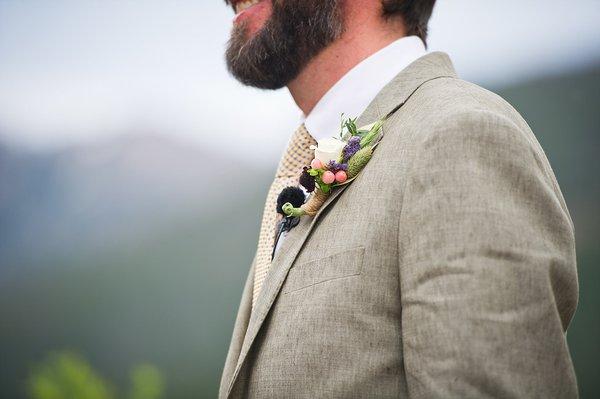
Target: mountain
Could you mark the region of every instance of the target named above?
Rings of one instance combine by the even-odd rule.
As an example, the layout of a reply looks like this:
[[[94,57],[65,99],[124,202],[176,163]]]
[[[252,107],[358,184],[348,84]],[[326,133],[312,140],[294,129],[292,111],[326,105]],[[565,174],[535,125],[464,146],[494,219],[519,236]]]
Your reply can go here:
[[[170,140],[164,136],[150,135],[134,135],[93,144],[69,147],[53,152],[37,153],[0,145],[0,253],[4,264],[9,260],[31,260],[80,253],[101,253],[150,239],[155,232],[167,229],[172,222],[192,218],[196,219],[225,210],[232,201],[230,189],[234,176],[268,174],[250,164],[209,152],[203,148]],[[250,189],[256,189],[252,179],[237,179],[234,186],[237,193],[243,193]]]

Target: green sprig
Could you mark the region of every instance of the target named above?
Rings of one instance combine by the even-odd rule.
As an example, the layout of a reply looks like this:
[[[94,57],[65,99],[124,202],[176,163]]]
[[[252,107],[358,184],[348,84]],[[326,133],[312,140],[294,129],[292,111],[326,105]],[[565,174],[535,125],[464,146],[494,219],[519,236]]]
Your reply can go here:
[[[371,128],[362,138],[360,142],[360,147],[363,148],[372,145],[374,140],[376,139],[380,132],[384,121],[384,119],[379,119]]]
[[[353,118],[348,118],[344,123],[344,125],[351,136],[359,135],[358,134],[358,129],[356,125],[356,122],[357,118],[351,119]]]

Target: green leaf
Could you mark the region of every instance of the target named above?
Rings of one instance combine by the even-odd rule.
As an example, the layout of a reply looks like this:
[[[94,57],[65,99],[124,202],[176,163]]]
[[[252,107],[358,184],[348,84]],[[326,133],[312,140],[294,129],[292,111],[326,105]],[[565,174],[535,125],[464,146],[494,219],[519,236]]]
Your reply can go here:
[[[352,119],[351,117],[344,122],[344,125],[350,134],[353,136],[357,134],[356,118]]]

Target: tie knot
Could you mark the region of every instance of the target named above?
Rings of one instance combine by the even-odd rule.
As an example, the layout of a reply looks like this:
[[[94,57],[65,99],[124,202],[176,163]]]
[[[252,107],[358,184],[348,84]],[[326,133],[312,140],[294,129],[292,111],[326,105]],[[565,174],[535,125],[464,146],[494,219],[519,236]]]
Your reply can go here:
[[[288,143],[288,145],[280,161],[277,171],[277,177],[298,177],[304,166],[308,166],[313,158],[314,152],[309,146],[317,144],[316,140],[308,132],[304,124],[301,124],[291,137]]]

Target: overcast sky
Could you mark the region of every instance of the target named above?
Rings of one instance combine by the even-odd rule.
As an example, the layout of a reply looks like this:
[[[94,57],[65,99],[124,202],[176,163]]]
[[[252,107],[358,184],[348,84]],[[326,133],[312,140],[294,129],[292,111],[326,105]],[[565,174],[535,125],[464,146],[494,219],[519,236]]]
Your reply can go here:
[[[222,53],[231,27],[232,11],[220,0],[63,1],[1,0],[0,5],[0,132],[11,141],[35,148],[46,148],[106,138],[112,135],[153,132],[208,145],[230,142],[233,153],[277,153],[297,125],[298,113],[287,91],[265,92],[243,87],[226,74]],[[430,28],[430,49],[446,51],[452,56],[460,76],[488,87],[497,87],[540,76],[559,73],[600,63],[600,0],[559,1],[555,0],[438,0]]]

